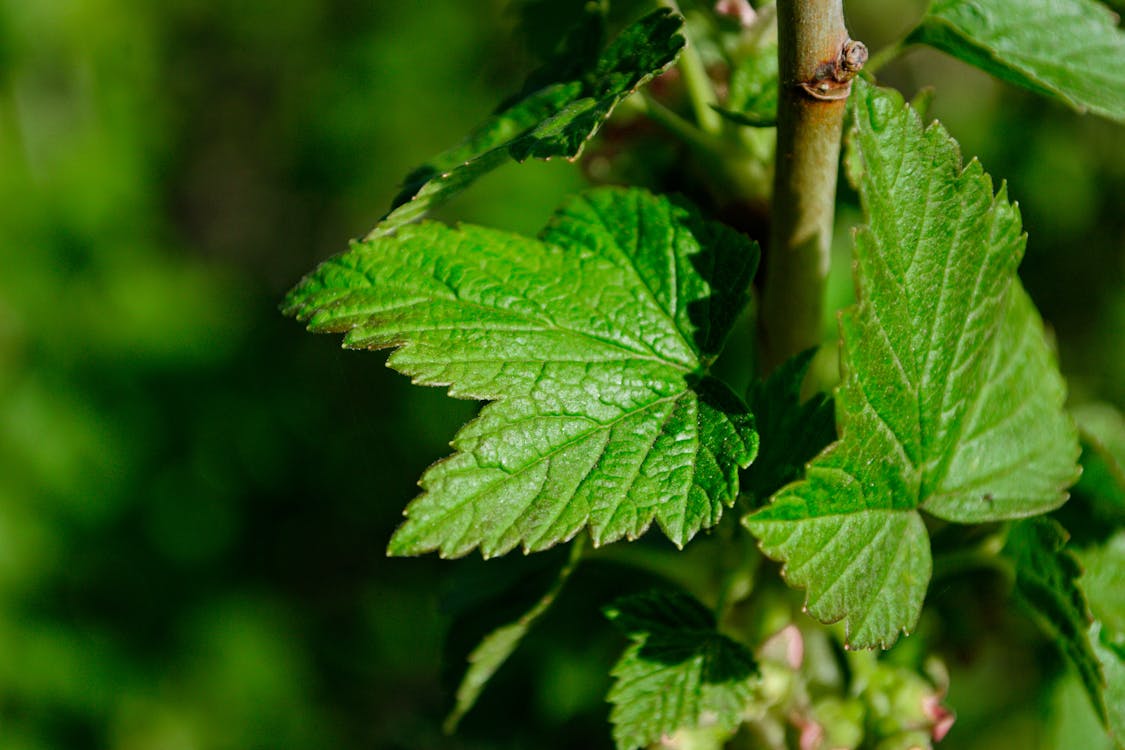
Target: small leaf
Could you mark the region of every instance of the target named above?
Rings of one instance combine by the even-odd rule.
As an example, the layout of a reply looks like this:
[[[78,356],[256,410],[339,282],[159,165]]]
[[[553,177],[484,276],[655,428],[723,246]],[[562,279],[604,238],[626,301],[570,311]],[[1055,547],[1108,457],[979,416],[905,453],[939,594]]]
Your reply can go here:
[[[1118,19],[1107,7],[1093,0],[934,0],[920,25],[906,41],[928,44],[982,69],[1001,79],[1060,100],[1080,112],[1090,111],[1119,121],[1125,121],[1125,34],[1117,26]]]
[[[840,439],[809,464],[805,480],[780,490],[769,505],[745,519],[767,556],[787,562],[783,571],[791,585],[807,588],[807,611],[825,623],[844,619],[849,644],[862,647],[887,646],[916,623],[933,565],[921,510],[954,523],[973,523],[1030,516],[1059,507],[1076,475],[1078,449],[1074,425],[1062,408],[1065,392],[1039,318],[1014,274],[1025,244],[1016,207],[1008,203],[1004,187],[994,197],[991,181],[976,161],[963,168],[956,143],[938,123],[926,129],[899,96],[857,81],[853,95],[854,121],[847,169],[859,190],[868,224],[855,235],[857,305],[840,316],[843,381],[836,394],[836,421]]]
[[[1076,553],[1086,572],[1078,582],[1085,593],[1095,620],[1090,627],[1088,638],[1105,676],[1104,702],[1107,710],[1105,718],[1109,729],[1118,747],[1125,748],[1125,531],[1120,530],[1103,544],[1081,550]]]
[[[454,229],[431,222],[403,228],[395,235],[354,244],[352,250],[321,265],[289,294],[285,309],[317,331],[347,332],[345,347],[398,348],[387,363],[423,385],[448,385],[451,396],[492,400],[453,440],[457,453],[427,470],[420,483],[426,491],[407,508],[407,520],[391,539],[390,553],[403,556],[435,550],[456,557],[478,547],[486,557],[503,554],[520,544],[526,552],[545,549],[588,528],[596,545],[641,535],[654,520],[678,546],[716,522],[738,494],[738,469],[752,461],[758,447],[751,414],[736,396],[706,373],[742,305],[757,261],[757,247],[734,229],[704,220],[696,209],[638,190],[602,188],[567,201],[537,240],[471,225]]]
[[[532,607],[514,621],[498,628],[485,637],[468,656],[469,666],[457,689],[455,706],[442,725],[447,734],[453,733],[461,719],[473,707],[486,684],[511,655],[534,624],[551,606],[578,565],[584,547],[583,538],[579,537],[573,544],[568,561],[560,570],[554,583]]]
[[[765,44],[741,61],[732,69],[726,101],[723,108],[715,108],[726,117],[741,124],[757,127],[776,125],[779,94],[777,48],[775,44]]]
[[[1084,595],[1075,582],[1082,575],[1082,568],[1073,554],[1064,548],[1068,535],[1058,523],[1049,519],[1033,518],[1012,524],[1003,553],[1014,561],[1016,573],[1015,593],[1017,597],[1076,670],[1101,720],[1106,723],[1107,709],[1103,694],[1106,683],[1098,659],[1087,636],[1092,620]]]
[[[507,104],[477,128],[460,144],[412,171],[392,205],[392,209],[367,237],[383,236],[422,216],[431,208],[455,195],[481,176],[512,159],[522,162],[529,158],[578,157],[586,141],[593,136],[621,100],[670,66],[685,43],[682,33],[683,19],[668,9],[658,9],[626,28],[602,53],[589,69],[575,70],[571,59],[559,59],[546,69],[533,74],[523,94]],[[563,42],[563,52],[574,50],[576,42]],[[587,35],[587,24],[580,26],[573,36]],[[600,6],[594,6],[589,17],[600,19]]]
[[[833,441],[836,436],[832,398],[826,394],[817,394],[802,404],[800,397],[801,387],[817,350],[811,348],[787,361],[766,379],[755,384],[749,393],[748,403],[755,417],[760,443],[759,455],[742,477],[742,492],[754,497],[760,504],[785,485],[803,476],[805,465]]]
[[[1089,638],[1106,679],[1104,698],[1107,710],[1106,723],[1111,736],[1118,748],[1125,748],[1125,633],[1120,631],[1112,632],[1096,620],[1089,630]]]
[[[1082,456],[1083,474],[1075,490],[1093,499],[1100,516],[1120,522],[1125,520],[1125,416],[1108,404],[1093,403],[1074,408],[1073,413],[1078,423],[1083,451]]]
[[[612,670],[615,680],[608,697],[613,706],[611,717],[617,749],[624,750],[649,746],[680,730],[713,728],[720,733],[732,733],[741,721],[743,712],[755,697],[758,669],[749,649],[717,632],[713,614],[695,599],[680,593],[656,592],[619,599],[605,613],[632,642]]]
[[[727,120],[741,126],[759,128],[776,127],[777,123],[775,116],[773,117],[756,113],[752,111],[748,112],[739,112],[731,110],[715,105],[711,105],[711,108]]]
[[[1086,572],[1080,582],[1088,598],[1092,613],[1109,631],[1125,634],[1125,530],[1118,532],[1103,544],[1083,549],[1076,554]]]

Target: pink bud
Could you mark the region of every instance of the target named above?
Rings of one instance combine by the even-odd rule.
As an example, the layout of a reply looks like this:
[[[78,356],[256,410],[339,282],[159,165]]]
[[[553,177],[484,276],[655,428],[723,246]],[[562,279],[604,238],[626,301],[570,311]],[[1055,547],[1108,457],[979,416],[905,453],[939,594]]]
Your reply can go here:
[[[718,15],[725,16],[737,19],[742,26],[748,28],[754,23],[757,17],[757,13],[747,0],[717,0],[715,7],[715,11]]]
[[[940,742],[947,734],[955,722],[955,714],[941,704],[942,694],[932,694],[923,698],[922,705],[923,714],[932,722],[931,734],[935,742]]]

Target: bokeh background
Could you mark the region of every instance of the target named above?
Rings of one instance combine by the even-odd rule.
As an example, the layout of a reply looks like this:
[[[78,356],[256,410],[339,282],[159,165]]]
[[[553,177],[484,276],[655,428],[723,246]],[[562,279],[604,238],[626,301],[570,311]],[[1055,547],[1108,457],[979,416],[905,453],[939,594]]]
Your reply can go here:
[[[594,592],[614,590],[609,568],[586,570],[585,601],[563,601],[491,687],[460,738],[444,738],[439,729],[467,643],[504,614],[460,603],[520,580],[533,597],[537,575],[558,560],[388,560],[382,552],[422,469],[447,452],[447,441],[475,407],[411,385],[383,366],[384,355],[341,351],[334,337],[313,337],[276,311],[281,295],[306,271],[373,226],[409,169],[452,143],[514,89],[533,62],[509,0],[0,0],[0,749],[111,748],[115,750],[607,747],[606,673],[622,644],[601,624]],[[1016,91],[935,53],[916,51],[886,70],[886,79],[910,93],[927,84],[938,87],[932,110],[993,175],[1006,177],[1031,238],[1021,274],[1055,333],[1074,400],[1125,400],[1125,130]],[[1041,709],[1052,700],[1085,711],[1080,692],[1028,698],[1011,681],[1013,656],[999,647],[961,683],[965,703],[1006,690],[1031,704],[974,719],[970,707],[948,739],[956,747],[1065,747],[1057,726],[1045,732]],[[506,167],[443,209],[440,216],[534,232],[561,196],[584,185],[581,170],[564,162]],[[849,0],[852,33],[876,49],[910,27],[921,4]],[[833,290],[838,304],[847,300],[847,230],[858,214],[844,207]],[[529,33],[551,30],[548,3],[539,2]]]

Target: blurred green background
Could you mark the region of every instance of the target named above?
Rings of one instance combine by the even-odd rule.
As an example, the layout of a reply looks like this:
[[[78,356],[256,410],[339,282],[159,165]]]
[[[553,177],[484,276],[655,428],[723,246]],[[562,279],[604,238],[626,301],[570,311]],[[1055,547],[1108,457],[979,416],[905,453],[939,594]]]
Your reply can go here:
[[[138,750],[361,748],[607,747],[606,673],[621,646],[596,612],[614,590],[610,566],[584,568],[584,599],[561,603],[492,687],[460,738],[444,739],[439,730],[467,644],[504,613],[476,614],[441,592],[484,594],[518,578],[534,597],[536,576],[558,560],[385,560],[382,551],[423,468],[447,452],[447,441],[475,407],[409,383],[383,367],[383,355],[341,351],[334,337],[313,337],[276,312],[281,295],[304,273],[371,227],[409,169],[457,139],[518,85],[532,63],[506,0],[163,0],[0,0],[0,747]],[[939,90],[932,111],[1020,202],[1031,239],[1022,275],[1055,332],[1074,399],[1125,402],[1125,130],[1012,90],[937,54],[911,52],[885,75],[909,93],[931,83]],[[565,162],[506,167],[442,210],[441,216],[534,232],[561,196],[584,184],[579,170]],[[921,5],[848,2],[852,33],[875,49],[908,29]],[[846,229],[858,214],[842,209],[837,301],[847,297]],[[1016,718],[1031,728],[1007,740],[1022,748],[1039,725],[1031,713]]]

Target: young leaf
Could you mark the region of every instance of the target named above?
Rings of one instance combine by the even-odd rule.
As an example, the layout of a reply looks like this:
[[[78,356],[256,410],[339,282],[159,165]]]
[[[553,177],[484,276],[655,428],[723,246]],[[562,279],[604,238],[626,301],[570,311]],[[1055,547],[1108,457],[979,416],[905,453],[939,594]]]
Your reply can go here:
[[[826,394],[817,394],[802,404],[800,397],[801,386],[817,350],[810,349],[792,358],[777,369],[767,380],[756,383],[749,392],[748,403],[755,418],[760,441],[760,452],[742,478],[742,492],[753,496],[760,504],[785,485],[800,478],[807,463],[836,438],[832,398]]]
[[[1106,679],[1104,698],[1107,710],[1106,725],[1112,738],[1118,748],[1125,748],[1125,632],[1108,630],[1102,623],[1095,621],[1090,628],[1088,636]]]
[[[1125,121],[1125,34],[1117,26],[1117,17],[1105,6],[1094,0],[934,0],[920,25],[906,40],[930,45],[982,69],[1001,79],[1060,100],[1080,112],[1090,111],[1120,121]]]
[[[1043,630],[1057,645],[1062,653],[1075,668],[1101,720],[1106,723],[1107,709],[1103,694],[1106,683],[1098,659],[1093,650],[1088,634],[1092,619],[1084,596],[1076,581],[1083,571],[1074,554],[1063,548],[1069,535],[1056,521],[1042,518],[1032,518],[1012,524],[1003,553],[1014,561],[1016,573],[1015,594]]]
[[[1103,544],[1080,551],[1078,557],[1086,571],[1079,583],[1088,600],[1091,612],[1096,619],[1089,629],[1089,641],[1100,663],[1105,679],[1104,702],[1107,710],[1106,717],[1108,727],[1118,746],[1125,748],[1125,531],[1119,531]]]
[[[455,705],[443,724],[445,733],[453,733],[463,716],[473,707],[486,684],[514,651],[532,626],[551,606],[577,566],[584,548],[583,537],[579,537],[573,544],[568,561],[559,572],[555,582],[531,608],[514,621],[498,628],[485,637],[468,656],[469,667],[457,689]]]
[[[723,734],[736,729],[748,704],[754,699],[758,668],[748,648],[718,633],[713,614],[695,599],[680,593],[656,592],[622,598],[605,613],[632,642],[612,670],[615,680],[608,697],[613,706],[611,717],[617,749],[624,750],[650,746],[678,730],[710,727]]]
[[[1118,532],[1103,544],[1084,549],[1076,554],[1086,571],[1081,580],[1081,584],[1088,597],[1092,613],[1111,632],[1125,634],[1125,530]]]
[[[769,505],[745,519],[767,556],[787,562],[784,572],[791,585],[807,588],[807,610],[822,622],[844,620],[849,644],[862,647],[887,646],[916,623],[931,572],[931,554],[919,509],[951,522],[972,523],[1034,515],[1059,506],[1077,475],[1075,427],[1062,408],[1065,392],[1037,314],[1014,274],[1025,245],[1017,209],[1008,203],[1004,187],[994,197],[990,179],[975,160],[963,169],[956,143],[938,123],[926,129],[899,96],[857,81],[848,167],[860,193],[868,225],[855,234],[857,305],[840,315],[843,382],[836,393],[836,420],[840,439],[809,464],[805,480],[780,490]]]
[[[569,200],[556,214],[538,240],[475,226],[452,228],[431,222],[403,228],[396,235],[354,244],[351,251],[324,263],[291,292],[284,308],[316,331],[347,332],[345,347],[398,349],[387,363],[423,385],[448,385],[454,397],[495,400],[455,436],[456,454],[428,469],[420,483],[425,492],[406,509],[408,518],[391,540],[390,554],[407,555],[439,550],[443,556],[462,556],[477,546],[486,557],[505,553],[520,544],[525,551],[543,550],[588,528],[596,545],[641,535],[655,519],[670,540],[682,546],[701,528],[713,526],[738,493],[738,469],[752,461],[758,447],[752,417],[739,398],[705,372],[743,304],[759,251],[737,231],[703,219],[696,209],[637,189],[601,188]]]
[[[463,143],[444,152],[411,172],[388,213],[367,237],[383,236],[418,218],[434,206],[452,197],[478,178],[512,159],[521,162],[532,157],[543,159],[555,157],[578,158],[585,142],[594,135],[621,100],[673,64],[684,44],[683,19],[666,8],[655,11],[623,30],[588,70],[575,70],[570,61],[559,60],[550,68],[533,75],[524,94],[502,108],[471,133]],[[586,38],[581,28],[576,36]]]
[[[755,127],[767,127],[776,125],[779,94],[777,50],[776,45],[768,44],[739,63],[731,73],[728,94],[723,108],[715,107],[724,117],[739,124]]]
[[[1075,489],[1091,497],[1095,502],[1100,515],[1110,519],[1125,520],[1125,417],[1109,404],[1093,403],[1074,408],[1073,412],[1078,424],[1083,448],[1082,458],[1083,474]]]

